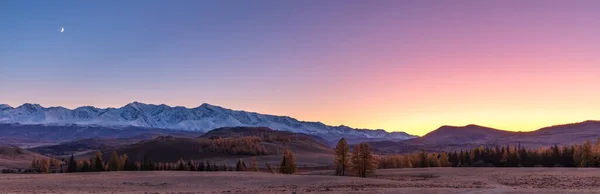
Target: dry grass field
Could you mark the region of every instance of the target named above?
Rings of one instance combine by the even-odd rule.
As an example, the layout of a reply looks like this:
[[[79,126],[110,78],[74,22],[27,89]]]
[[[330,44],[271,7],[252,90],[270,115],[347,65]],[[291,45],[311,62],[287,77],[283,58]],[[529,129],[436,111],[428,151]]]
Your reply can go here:
[[[538,168],[428,168],[426,169],[402,169],[380,170],[369,178],[343,177],[331,176],[329,171],[320,171],[304,172],[298,175],[287,175],[245,172],[168,172],[164,171],[144,172],[117,172],[62,174],[0,174],[0,192],[5,193],[290,193],[294,192],[299,193],[487,193],[600,193],[600,169]]]

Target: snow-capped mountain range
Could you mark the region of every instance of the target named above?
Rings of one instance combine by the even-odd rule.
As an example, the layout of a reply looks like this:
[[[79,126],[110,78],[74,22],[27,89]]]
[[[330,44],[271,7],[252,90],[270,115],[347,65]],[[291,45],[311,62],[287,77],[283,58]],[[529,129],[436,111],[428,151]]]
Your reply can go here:
[[[136,127],[157,128],[177,130],[207,132],[213,129],[221,127],[248,126],[262,126],[271,128],[275,130],[281,130],[316,135],[329,139],[333,139],[341,137],[379,139],[402,140],[417,137],[403,132],[388,132],[384,130],[355,129],[347,126],[329,126],[319,122],[310,122],[302,121],[286,116],[277,116],[244,111],[233,110],[204,103],[200,106],[195,108],[188,108],[180,106],[173,107],[162,104],[158,105],[134,102],[119,108],[98,108],[90,106],[84,106],[72,110],[62,107],[50,107],[46,108],[36,104],[27,103],[14,108],[8,105],[0,104],[0,123],[9,124],[34,125],[51,125],[55,126],[70,125],[93,126],[111,127],[115,128],[132,126]]]

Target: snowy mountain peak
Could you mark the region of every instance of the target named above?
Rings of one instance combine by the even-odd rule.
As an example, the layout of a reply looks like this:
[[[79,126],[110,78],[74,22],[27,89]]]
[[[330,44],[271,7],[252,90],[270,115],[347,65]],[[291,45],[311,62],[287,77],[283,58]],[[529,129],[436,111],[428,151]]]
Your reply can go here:
[[[25,103],[20,106],[18,107],[26,107],[30,106],[35,107],[43,107],[41,105],[34,103]]]
[[[5,104],[0,104],[0,111],[7,109],[11,109],[14,108],[9,105]]]
[[[98,108],[91,106],[81,106],[83,107],[79,107],[73,110],[77,111],[95,111],[99,110]]]
[[[34,113],[39,111],[43,111],[44,108],[40,105],[38,104],[26,103],[14,109],[20,110],[27,113]]]
[[[163,104],[159,105],[147,104],[135,101],[119,108],[98,108],[90,106],[84,106],[71,110],[61,107],[45,108],[37,104],[24,104],[16,108],[8,108],[11,106],[0,106],[0,123],[36,124],[51,125],[68,125],[72,124],[84,126],[91,125],[109,127],[127,127],[132,126],[136,127],[155,128],[206,132],[216,128],[244,126],[255,127],[268,127],[273,129],[321,136],[325,138],[338,139],[342,137],[395,139],[393,140],[407,139],[416,137],[403,133],[390,133],[383,130],[356,129],[345,126],[329,126],[319,122],[310,122],[302,121],[286,116],[277,116],[243,111],[233,110],[218,106],[205,103],[195,108],[188,108],[180,106],[173,107]]]
[[[215,110],[221,110],[225,109],[225,108],[218,106],[206,103],[202,103],[199,107],[196,108],[203,108]]]
[[[121,108],[131,108],[139,110],[142,110],[147,109],[151,107],[157,106],[159,105],[152,105],[139,102],[135,101],[133,102],[128,104]]]

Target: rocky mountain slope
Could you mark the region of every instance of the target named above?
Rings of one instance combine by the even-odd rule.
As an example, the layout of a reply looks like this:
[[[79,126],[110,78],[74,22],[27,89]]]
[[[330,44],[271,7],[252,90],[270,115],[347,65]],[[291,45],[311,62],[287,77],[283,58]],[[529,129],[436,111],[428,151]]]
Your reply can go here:
[[[110,127],[90,126],[68,125],[61,126],[53,125],[32,125],[10,124],[0,124],[0,144],[11,145],[22,147],[33,147],[69,141],[94,138],[106,138],[113,139],[143,137],[154,137],[162,135],[183,136],[190,137],[199,136],[204,134],[200,132],[171,130],[154,128],[128,127],[114,128]]]
[[[137,127],[206,132],[216,128],[241,126],[254,127],[267,127],[278,130],[317,135],[329,140],[333,140],[342,137],[371,139],[371,138],[395,140],[402,140],[416,137],[403,132],[390,133],[383,130],[356,129],[345,126],[329,126],[319,122],[310,122],[302,121],[286,116],[277,116],[244,111],[233,110],[208,104],[203,104],[199,107],[189,108],[179,106],[173,107],[162,104],[160,105],[146,104],[138,102],[134,102],[120,108],[98,108],[90,106],[80,107],[72,110],[62,107],[52,107],[46,108],[39,105],[27,103],[14,108],[7,105],[0,105],[0,123],[9,124],[63,126],[67,125],[113,127]]]

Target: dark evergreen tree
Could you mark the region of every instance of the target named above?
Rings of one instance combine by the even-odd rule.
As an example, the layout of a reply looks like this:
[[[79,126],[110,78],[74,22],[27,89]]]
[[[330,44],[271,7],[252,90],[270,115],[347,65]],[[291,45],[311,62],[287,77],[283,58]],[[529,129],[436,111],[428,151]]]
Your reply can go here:
[[[242,160],[243,159],[239,159],[239,160],[236,165],[236,171],[246,171],[246,166]]]
[[[189,160],[187,164],[190,171],[197,171],[197,165],[191,160]]]
[[[205,171],[206,170],[205,167],[205,162],[201,161],[200,163],[199,161],[198,171]]]
[[[81,172],[89,172],[93,171],[90,164],[91,164],[91,161],[87,162],[89,161],[84,161],[82,167]]]
[[[428,165],[427,154],[426,154],[424,149],[421,149],[421,151],[419,157],[419,167],[424,167],[422,168],[428,167]]]
[[[94,162],[94,171],[103,171],[105,170],[104,165],[103,159],[102,157],[102,153],[98,151],[97,153],[96,151],[96,154]]]
[[[181,171],[185,170],[185,165],[183,160],[179,160],[177,163],[177,170]]]
[[[70,157],[67,169],[67,173],[68,172],[70,173],[77,172],[77,161],[75,160],[73,155],[70,156],[72,157]]]
[[[209,162],[207,160],[206,165],[206,171],[213,171],[213,168]]]

